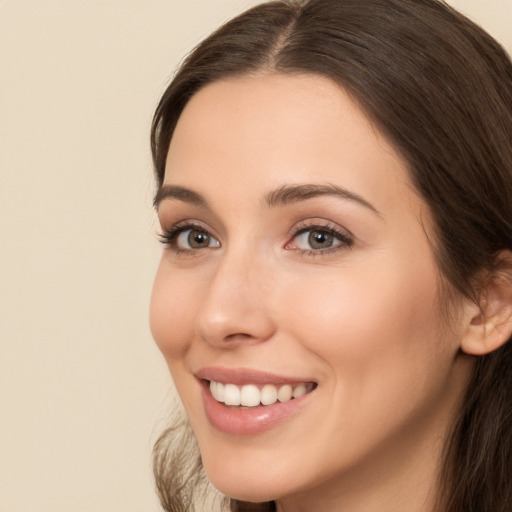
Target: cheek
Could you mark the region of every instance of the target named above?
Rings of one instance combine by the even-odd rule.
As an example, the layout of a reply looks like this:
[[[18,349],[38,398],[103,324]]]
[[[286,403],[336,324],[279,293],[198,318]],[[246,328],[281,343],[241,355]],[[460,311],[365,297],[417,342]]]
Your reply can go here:
[[[169,271],[166,267],[164,255],[156,274],[151,297],[150,310],[150,327],[154,339],[168,363],[172,360],[183,356],[189,347],[193,325],[194,306],[197,302],[193,289],[185,283],[181,282],[177,276]]]
[[[309,279],[307,275],[302,276],[300,288],[287,296],[288,313],[284,322],[293,336],[320,364],[322,371],[322,382],[328,402],[324,407],[331,412],[325,419],[324,427],[329,433],[327,437],[335,439],[341,429],[344,433],[342,444],[352,447],[350,451],[354,456],[393,432],[401,432],[409,425],[421,420],[427,412],[442,403],[444,391],[451,372],[456,345],[440,334],[440,318],[437,312],[437,287],[435,274],[408,273],[387,265],[387,273],[350,271],[336,279],[336,286],[332,280]]]
[[[329,363],[335,372],[341,369],[362,375],[371,371],[377,375],[381,367],[383,372],[389,371],[383,365],[393,366],[397,372],[409,372],[412,366],[428,365],[430,359],[440,356],[439,345],[442,341],[439,331],[440,318],[437,312],[437,288],[435,270],[429,266],[409,272],[403,267],[386,264],[381,267],[367,266],[365,270],[352,269],[341,269],[338,276],[313,276],[303,275],[300,284],[301,289],[289,294],[284,302],[288,305],[287,325],[310,351]]]

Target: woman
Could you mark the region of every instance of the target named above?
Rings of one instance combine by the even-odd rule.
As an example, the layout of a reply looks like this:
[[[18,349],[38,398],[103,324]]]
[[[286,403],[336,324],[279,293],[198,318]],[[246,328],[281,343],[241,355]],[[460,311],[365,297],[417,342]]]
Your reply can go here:
[[[300,2],[267,2],[243,14],[212,34],[190,55],[165,92],[154,116],[152,146],[158,189],[155,199],[165,248],[155,282],[151,308],[151,331],[170,368],[201,453],[198,464],[176,428],[169,428],[155,447],[155,467],[161,500],[167,510],[188,510],[200,478],[202,464],[211,483],[230,499],[231,510],[384,512],[511,511],[512,503],[512,315],[512,63],[498,44],[466,18],[438,0],[308,0]]]

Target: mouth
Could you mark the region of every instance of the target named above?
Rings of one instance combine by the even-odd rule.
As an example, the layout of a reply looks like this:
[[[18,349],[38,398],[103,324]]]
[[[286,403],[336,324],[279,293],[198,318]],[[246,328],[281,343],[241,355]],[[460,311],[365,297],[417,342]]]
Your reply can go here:
[[[265,384],[252,384],[238,385],[234,383],[225,383],[212,380],[208,381],[211,394],[216,401],[230,407],[247,408],[253,408],[263,406],[268,406],[278,403],[285,403],[303,396],[313,391],[316,387],[316,383],[311,382],[307,382],[292,384],[282,384],[278,385],[269,383]]]
[[[207,367],[201,369],[194,374],[201,386],[205,414],[210,425],[222,433],[239,436],[259,435],[280,425],[291,421],[312,403],[310,396],[314,394],[319,384],[307,378],[284,376],[254,369],[242,368]]]

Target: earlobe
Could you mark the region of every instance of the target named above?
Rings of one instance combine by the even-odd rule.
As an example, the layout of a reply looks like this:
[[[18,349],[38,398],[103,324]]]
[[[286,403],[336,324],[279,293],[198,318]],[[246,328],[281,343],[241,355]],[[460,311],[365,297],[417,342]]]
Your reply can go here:
[[[473,304],[471,310],[467,326],[461,342],[461,348],[463,352],[473,355],[485,355],[497,349],[509,340],[512,334],[512,251],[502,251],[497,256],[495,270],[486,276],[481,294],[481,301],[479,306]]]

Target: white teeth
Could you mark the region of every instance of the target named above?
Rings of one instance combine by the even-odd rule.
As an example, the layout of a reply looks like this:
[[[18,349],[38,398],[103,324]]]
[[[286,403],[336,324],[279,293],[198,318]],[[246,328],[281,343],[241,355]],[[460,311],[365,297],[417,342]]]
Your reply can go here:
[[[234,406],[238,406],[241,404],[240,400],[241,394],[240,388],[233,384],[225,384],[224,387],[224,400],[223,400],[226,405]]]
[[[210,383],[210,387],[212,394],[217,401],[222,401],[224,397],[224,385],[223,383],[211,381]]]
[[[261,389],[261,398],[260,400],[263,405],[269,405],[273,404],[277,401],[278,391],[274,385],[268,384]]]
[[[277,397],[280,402],[285,402],[289,401],[292,397],[293,393],[293,389],[291,385],[287,385],[281,386],[279,390],[278,391]]]
[[[277,387],[271,384],[264,385],[261,389],[257,386],[252,384],[246,385],[240,387],[234,384],[226,384],[214,381],[210,381],[210,389],[213,397],[218,401],[230,406],[234,406],[255,407],[261,405],[272,405],[278,401],[282,402],[286,402],[294,398],[299,398],[314,388],[314,384],[299,384],[295,386],[287,384]]]
[[[246,385],[241,388],[241,406],[252,407],[260,405],[260,392],[257,386],[253,385]]]
[[[303,395],[307,393],[306,386],[303,384],[299,384],[298,386],[294,387],[293,392],[292,394],[293,398],[298,398]]]

